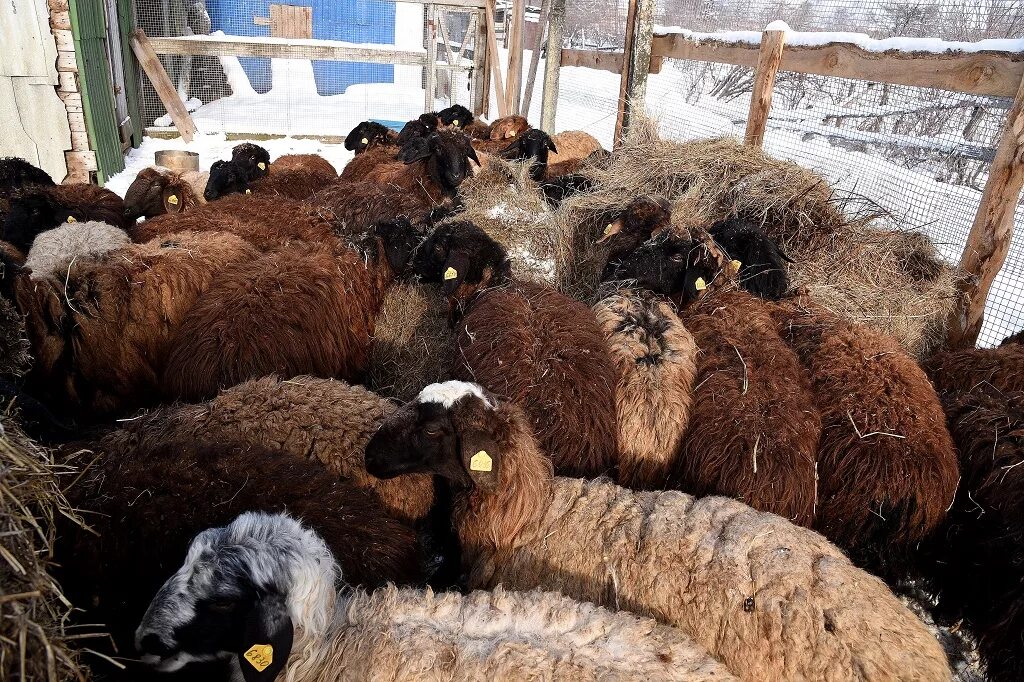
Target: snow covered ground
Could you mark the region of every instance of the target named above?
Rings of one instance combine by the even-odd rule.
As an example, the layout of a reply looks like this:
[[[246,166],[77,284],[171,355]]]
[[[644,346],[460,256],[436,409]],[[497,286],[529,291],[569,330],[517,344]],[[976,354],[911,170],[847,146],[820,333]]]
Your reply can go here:
[[[383,84],[353,85],[344,94],[325,97],[317,94],[309,61],[272,60],[273,88],[264,95],[254,92],[235,58],[221,58],[234,94],[198,108],[192,115],[201,133],[188,146],[181,140],[146,139],[141,147],[130,152],[126,170],[109,181],[108,186],[122,194],[140,169],[152,163],[154,152],[166,148],[198,150],[203,170],[216,160],[230,157],[230,149],[242,140],[227,140],[224,133],[283,134],[291,137],[255,141],[269,149],[272,159],[287,153],[319,153],[340,169],[352,155],[343,146],[294,137],[304,135],[344,135],[359,122],[366,119],[409,120],[423,111],[424,90]],[[946,258],[954,263],[959,257],[982,194],[977,189],[937,181],[930,172],[907,168],[881,155],[854,151],[835,145],[822,136],[785,128],[787,120],[805,116],[805,110],[787,112],[779,108],[769,125],[765,146],[769,154],[818,170],[842,192],[865,196],[911,227],[928,233]],[[647,114],[659,121],[662,135],[670,139],[685,140],[725,135],[742,136],[749,99],[744,95],[726,103],[706,94],[695,104],[686,102],[687,75],[666,63],[661,73],[649,76]],[[614,130],[619,83],[618,74],[582,68],[562,68],[556,129],[586,129],[610,149]],[[993,287],[980,344],[991,345],[1024,326],[1024,238],[1019,231],[1009,258]],[[535,125],[540,119],[541,97],[539,81],[528,116]],[[466,89],[453,88],[468,105]],[[1024,227],[1024,211],[1018,211],[1017,224]],[[437,109],[450,105],[452,101],[436,100]],[[531,56],[528,50],[523,59],[525,72]],[[491,112],[498,111],[492,92]],[[858,42],[858,34],[851,34],[850,41]]]

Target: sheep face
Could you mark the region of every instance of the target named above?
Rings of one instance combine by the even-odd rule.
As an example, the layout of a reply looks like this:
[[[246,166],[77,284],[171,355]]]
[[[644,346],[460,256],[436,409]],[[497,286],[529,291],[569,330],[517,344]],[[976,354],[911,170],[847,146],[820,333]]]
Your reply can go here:
[[[409,260],[416,248],[424,238],[422,231],[413,226],[407,218],[401,217],[394,220],[377,223],[374,227],[374,233],[380,240],[384,249],[384,253],[393,272],[397,274],[403,273],[409,264]]]
[[[40,233],[54,228],[63,223],[75,221],[70,210],[44,194],[35,193],[13,198],[10,202],[10,206],[0,237],[23,252],[28,252],[35,237]]]
[[[15,157],[0,158],[0,196],[6,196],[12,190],[28,185],[51,186],[55,184],[52,178],[45,172],[21,158]]]
[[[429,175],[449,196],[453,195],[461,182],[472,174],[471,160],[479,166],[480,162],[468,139],[462,133],[444,131],[424,137],[415,138],[402,147],[397,159],[406,164],[425,161]]]
[[[371,475],[384,479],[412,473],[430,473],[439,475],[462,487],[493,487],[497,482],[501,454],[492,433],[496,401],[478,385],[459,381],[449,381],[428,386],[414,399],[388,417],[367,445],[365,453],[366,468]]]
[[[363,152],[370,146],[384,143],[388,141],[390,130],[382,124],[371,121],[363,121],[353,128],[351,132],[345,138],[344,145],[347,150],[353,151],[357,155]]]
[[[141,217],[150,218],[165,213],[163,192],[169,181],[168,176],[153,168],[146,168],[139,173],[126,192],[124,201],[125,205],[125,217],[132,222]]]
[[[464,127],[471,123],[474,119],[473,114],[465,107],[461,105],[453,105],[438,112],[437,116],[442,125],[458,128]]]
[[[309,617],[326,624],[332,599],[324,593],[329,589],[332,595],[338,568],[323,540],[287,516],[247,512],[225,527],[205,530],[192,541],[183,566],[167,580],[153,599],[136,633],[136,644],[144,661],[164,673],[176,670],[191,662],[234,658],[245,681],[272,681],[286,664],[293,643],[293,618]],[[291,594],[302,594],[302,605],[288,601]]]
[[[544,178],[550,152],[558,153],[557,147],[548,134],[543,131],[535,129],[531,129],[522,133],[510,144],[499,153],[502,158],[517,160],[534,159],[531,168],[531,178],[535,181],[540,183]]]
[[[671,218],[671,205],[665,198],[640,197],[631,201],[618,217],[607,225],[602,236],[597,243],[608,243],[608,260],[602,278],[607,279],[622,259],[634,251],[653,236],[660,233],[669,227]]]
[[[695,269],[688,268],[692,243],[666,232],[646,242],[624,257],[620,262],[614,265],[607,279],[614,280],[634,280],[640,288],[664,295],[671,295],[689,286],[696,287],[695,291],[704,288],[698,281],[702,274]]]
[[[204,197],[208,202],[232,193],[247,193],[249,189],[244,172],[234,161],[217,161],[211,166],[209,178],[204,193]]]
[[[412,261],[413,271],[423,282],[442,282],[446,295],[466,300],[475,292],[507,277],[509,273],[509,261],[505,249],[472,222],[456,222],[442,225],[435,229],[417,249]]]
[[[407,122],[399,133],[397,140],[398,144],[403,147],[413,139],[421,137],[426,137],[437,130],[440,124],[439,120],[436,113],[427,113],[421,115],[416,119]]]
[[[232,151],[232,161],[240,171],[243,179],[248,182],[264,177],[269,173],[270,158],[269,153],[266,149],[258,145],[250,143],[244,143],[234,147]]]
[[[742,287],[760,297],[775,300],[781,299],[790,285],[785,264],[792,261],[780,248],[776,242],[769,237],[757,226],[737,219],[731,219],[712,226],[709,231],[717,244],[723,248],[733,262],[738,264],[739,281]]]

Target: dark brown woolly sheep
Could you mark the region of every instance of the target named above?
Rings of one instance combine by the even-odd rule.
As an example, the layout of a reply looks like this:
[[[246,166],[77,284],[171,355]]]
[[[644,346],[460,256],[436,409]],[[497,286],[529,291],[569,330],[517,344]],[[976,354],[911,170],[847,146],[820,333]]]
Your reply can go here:
[[[428,476],[411,476],[399,481],[383,481],[367,475],[362,457],[366,444],[385,418],[395,410],[395,404],[360,387],[329,379],[301,376],[283,381],[272,376],[249,381],[224,390],[208,403],[179,405],[160,408],[126,421],[88,447],[94,450],[119,453],[158,449],[161,443],[180,441],[213,445],[227,443],[257,446],[305,459],[318,461],[334,474],[377,497],[388,513],[402,521],[413,522],[425,517],[433,501],[433,484]]]
[[[358,154],[351,159],[341,171],[340,178],[345,181],[357,181],[366,179],[369,174],[380,165],[393,163],[397,162],[400,149],[397,145],[385,144],[377,144],[369,147],[363,152]]]
[[[1024,391],[1024,345],[1017,343],[1008,343],[996,348],[973,348],[940,352],[934,355],[923,363],[925,369],[938,392],[943,393],[961,394],[969,392],[979,386],[988,385],[1004,393]]]
[[[269,176],[295,171],[303,171],[320,175],[333,180],[339,175],[333,165],[323,157],[316,154],[290,154],[279,157],[272,162],[269,169]]]
[[[37,186],[55,186],[54,180],[44,171],[36,167],[24,159],[17,157],[5,157],[0,159],[0,197],[8,197],[14,191],[24,187]]]
[[[63,223],[96,221],[122,228],[127,228],[124,203],[120,197],[107,189],[87,184],[32,187],[10,198],[7,213],[0,231],[0,236],[15,247],[23,254],[27,254],[36,235],[57,227]]]
[[[119,659],[134,651],[134,633],[149,602],[166,577],[175,571],[193,536],[208,527],[223,525],[245,511],[289,512],[322,535],[339,562],[346,580],[375,588],[389,582],[418,583],[422,580],[416,535],[412,529],[388,516],[371,495],[341,481],[318,464],[257,446],[179,441],[124,451],[82,452],[69,461],[82,466],[83,472],[66,493],[73,507],[85,514],[93,534],[70,524],[60,532],[56,551],[62,558],[61,585],[75,604],[86,610],[78,622],[101,623],[113,636]],[[127,679],[151,679],[152,672],[135,668],[136,663],[128,659]]]
[[[303,374],[354,380],[366,372],[376,316],[396,268],[404,266],[416,238],[411,229],[407,233],[377,237],[367,245],[367,256],[337,243],[334,247],[300,242],[262,256],[256,261],[225,269],[207,293],[197,301],[175,334],[162,381],[166,397],[193,400],[211,397],[220,389],[246,380],[275,373],[288,377]],[[400,254],[391,251],[396,241],[401,243]]]
[[[618,384],[616,394],[619,451],[618,460],[618,482],[623,486],[636,489],[663,489],[689,423],[696,375],[697,346],[693,337],[683,325],[668,302],[639,292],[621,291],[596,304],[594,310],[618,371]]]
[[[282,197],[297,200],[303,200],[311,197],[314,193],[332,185],[337,181],[337,175],[325,175],[321,170],[314,170],[297,169],[274,172],[265,177],[253,181],[248,185],[252,194],[274,197]]]
[[[508,146],[513,139],[527,131],[531,127],[525,117],[513,115],[497,119],[490,124],[485,130],[476,132],[480,137],[473,136],[472,146],[478,151],[490,154],[495,154]]]
[[[681,447],[673,479],[676,488],[698,496],[716,494],[732,496],[759,510],[772,512],[803,526],[813,525],[817,492],[816,452],[822,425],[810,382],[799,360],[779,335],[765,303],[742,291],[716,291],[680,313],[681,321],[694,336],[700,349],[690,425]]]
[[[954,447],[946,427],[941,404],[923,371],[895,340],[884,334],[843,320],[806,300],[792,299],[771,308],[784,340],[794,349],[811,378],[815,403],[821,413],[823,429],[818,449],[817,529],[849,552],[856,562],[897,577],[908,552],[931,534],[943,520],[956,492],[959,475]]]
[[[120,196],[105,188],[89,184],[73,184],[71,185],[57,185],[45,189],[45,194],[67,209],[78,222],[97,221],[125,229],[129,226],[125,216],[125,205]]]
[[[446,295],[467,312],[457,324],[458,346],[454,377],[473,381],[521,406],[529,415],[539,439],[559,474],[594,477],[614,471],[617,450],[615,392],[618,376],[594,313],[582,303],[568,298],[547,285],[510,279],[506,251],[472,223],[449,223],[438,227],[418,249],[413,268],[424,281],[443,281]]]
[[[984,384],[965,394],[944,396],[948,424],[959,453],[961,478],[955,501],[941,529],[930,543],[920,562],[938,593],[940,609],[948,620],[965,619],[976,634],[988,677],[995,682],[1015,682],[1024,678],[1024,490],[1024,392],[1001,392]]]
[[[376,146],[393,146],[397,152],[398,146],[398,132],[374,121],[363,121],[355,126],[345,138],[344,145],[347,150],[353,151],[357,157],[369,148]]]
[[[158,168],[144,168],[136,177],[126,192],[124,201],[126,218],[130,223],[140,217],[151,218],[167,213],[173,214],[189,211],[206,202],[204,195],[210,173],[192,172],[178,173]]]
[[[25,273],[16,274],[13,285],[19,310],[24,313],[36,363],[29,377],[29,387],[50,402],[88,417],[104,417],[150,404],[158,397],[155,389],[170,338],[191,307],[223,268],[234,263],[253,261],[258,252],[239,237],[223,233],[177,233],[143,244],[134,244],[106,253],[100,258],[74,263],[65,277],[30,280]]]
[[[999,346],[1002,346],[1012,344],[1024,344],[1024,329],[1003,339]]]

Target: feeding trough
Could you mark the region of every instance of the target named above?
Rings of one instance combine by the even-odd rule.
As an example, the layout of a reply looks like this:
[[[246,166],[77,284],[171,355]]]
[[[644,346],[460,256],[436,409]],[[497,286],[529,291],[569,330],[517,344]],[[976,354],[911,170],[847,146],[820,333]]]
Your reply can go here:
[[[179,150],[162,150],[155,153],[154,157],[156,165],[167,168],[176,172],[199,171],[199,153]]]

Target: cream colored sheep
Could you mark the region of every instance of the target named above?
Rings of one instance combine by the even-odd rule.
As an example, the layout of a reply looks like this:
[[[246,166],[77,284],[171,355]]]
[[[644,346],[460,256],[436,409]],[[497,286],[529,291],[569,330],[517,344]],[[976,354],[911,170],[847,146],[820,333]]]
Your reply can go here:
[[[41,233],[37,235],[27,255],[25,266],[32,271],[31,277],[35,279],[52,275],[63,278],[71,261],[97,256],[129,244],[131,240],[123,229],[99,221],[89,221],[82,223],[69,223]]]

